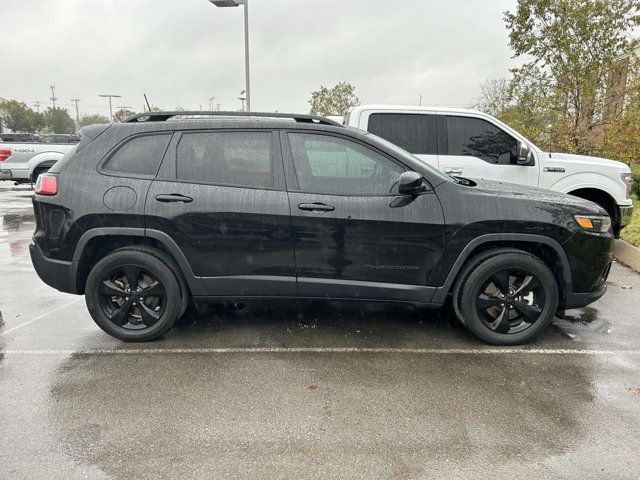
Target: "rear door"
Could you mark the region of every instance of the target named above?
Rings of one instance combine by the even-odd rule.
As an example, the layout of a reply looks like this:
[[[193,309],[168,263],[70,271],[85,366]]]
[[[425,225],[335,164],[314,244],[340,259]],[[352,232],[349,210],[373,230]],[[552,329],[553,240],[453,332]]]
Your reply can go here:
[[[538,165],[518,165],[517,160],[519,143],[517,139],[494,124],[484,119],[470,116],[444,115],[439,115],[438,121],[441,138],[439,146],[439,162],[440,168],[444,173],[471,178],[487,179],[524,185],[537,186],[538,182]]]
[[[368,115],[367,126],[366,130],[399,146],[425,162],[435,168],[439,168],[437,137],[437,115],[429,113],[401,113],[375,112]]]
[[[397,190],[399,177],[406,167],[384,153],[350,137],[315,131],[292,131],[282,134],[287,182],[289,194],[299,295],[307,297],[390,299],[427,302],[431,291],[426,282],[444,250],[444,223],[442,209],[436,195],[431,193],[414,197],[399,196]]]
[[[148,235],[153,236],[155,232],[168,235],[183,253],[194,275],[200,279],[206,295],[215,296],[233,295],[256,296],[296,296],[289,204],[285,188],[280,146],[276,133],[264,130],[235,130],[188,131],[174,135],[158,175],[148,193],[146,205],[146,222]]]

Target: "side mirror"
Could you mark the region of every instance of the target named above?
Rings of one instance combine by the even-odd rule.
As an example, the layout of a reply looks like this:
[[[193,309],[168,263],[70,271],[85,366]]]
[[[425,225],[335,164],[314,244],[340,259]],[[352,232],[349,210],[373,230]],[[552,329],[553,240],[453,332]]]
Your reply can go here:
[[[399,195],[420,195],[428,190],[427,186],[423,178],[419,173],[412,171],[406,171],[401,174],[399,181],[398,189]]]
[[[523,142],[519,144],[519,149],[517,161],[518,165],[534,165],[534,160],[533,153],[531,150],[530,146]]]

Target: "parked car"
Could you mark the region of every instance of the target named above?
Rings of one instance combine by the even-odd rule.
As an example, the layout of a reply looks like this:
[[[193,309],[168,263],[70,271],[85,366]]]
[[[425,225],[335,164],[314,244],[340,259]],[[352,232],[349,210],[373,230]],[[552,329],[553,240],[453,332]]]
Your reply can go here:
[[[35,183],[39,175],[45,172],[66,153],[74,148],[76,144],[66,143],[61,144],[45,143],[36,141],[28,143],[0,143],[0,180],[4,180],[13,181],[17,183]]]
[[[617,161],[580,155],[544,152],[519,133],[490,115],[473,110],[454,108],[371,105],[354,107],[345,117],[344,124],[372,132],[402,147],[430,165],[450,175],[479,179],[488,179],[559,191],[592,201],[603,207],[612,219],[614,232],[618,236],[620,229],[629,223],[632,216],[633,203],[630,198],[632,179],[630,167]],[[519,153],[523,145],[531,151],[528,156],[520,158]]]
[[[80,136],[73,134],[47,134],[42,136],[39,140],[42,143],[47,143],[66,144],[70,143],[74,144],[80,142]]]
[[[526,342],[542,332],[551,322],[556,311],[585,306],[603,295],[612,258],[613,237],[609,215],[595,203],[552,191],[485,180],[455,179],[437,170],[393,144],[374,135],[318,117],[278,114],[207,113],[210,118],[176,120],[179,116],[195,116],[203,112],[145,112],[119,124],[90,126],[82,130],[82,142],[38,179],[34,200],[37,227],[30,248],[33,265],[42,281],[66,293],[84,294],[89,312],[102,330],[124,341],[144,341],[158,338],[170,329],[185,310],[190,299],[201,302],[255,298],[308,298],[406,302],[440,308],[451,296],[456,313],[469,330],[486,342],[505,345]],[[525,159],[529,152],[523,147],[519,155]]]

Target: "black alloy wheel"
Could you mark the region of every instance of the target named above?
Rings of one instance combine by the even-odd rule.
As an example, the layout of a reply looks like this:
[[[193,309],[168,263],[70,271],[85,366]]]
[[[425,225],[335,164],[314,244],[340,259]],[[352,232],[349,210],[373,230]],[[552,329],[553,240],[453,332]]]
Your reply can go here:
[[[513,334],[521,332],[529,328],[540,318],[545,305],[545,293],[540,282],[533,272],[522,269],[511,268],[501,270],[493,274],[480,288],[476,297],[476,308],[480,318],[487,328],[497,333],[504,334]]]
[[[100,305],[108,320],[120,327],[132,330],[137,330],[150,327],[156,324],[163,314],[166,306],[166,292],[164,286],[152,273],[137,265],[124,265],[113,270],[106,275],[101,283],[99,295],[101,300]]]

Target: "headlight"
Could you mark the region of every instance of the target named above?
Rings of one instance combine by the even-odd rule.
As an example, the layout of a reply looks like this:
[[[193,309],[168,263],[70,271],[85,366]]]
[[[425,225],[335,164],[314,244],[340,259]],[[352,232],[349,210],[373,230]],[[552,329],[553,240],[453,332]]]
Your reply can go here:
[[[627,198],[629,198],[631,194],[632,189],[633,177],[631,172],[626,172],[628,173],[622,173],[621,176],[622,181],[626,184],[626,194]]]
[[[574,218],[577,224],[583,229],[587,231],[595,232],[600,233],[605,233],[611,230],[611,220],[609,216],[601,216],[579,215],[575,215]]]

